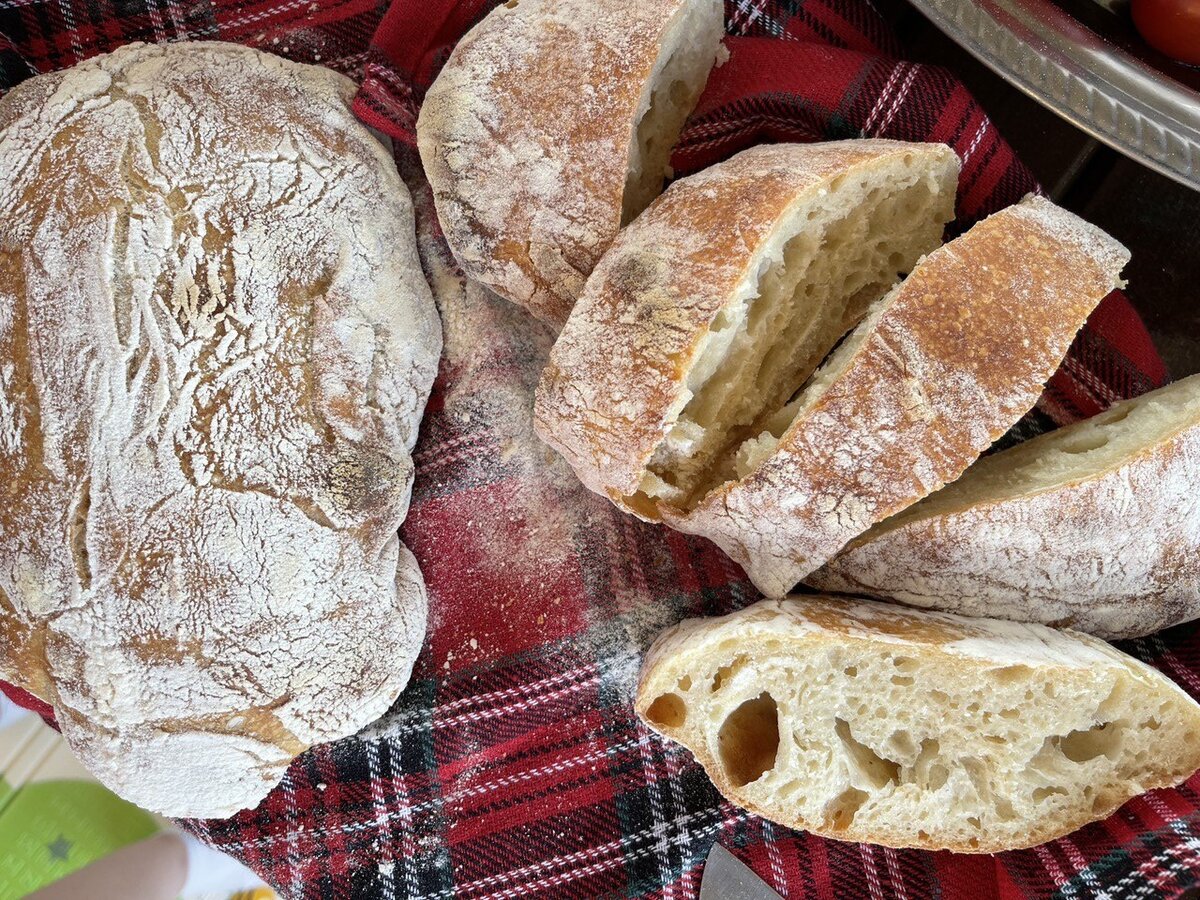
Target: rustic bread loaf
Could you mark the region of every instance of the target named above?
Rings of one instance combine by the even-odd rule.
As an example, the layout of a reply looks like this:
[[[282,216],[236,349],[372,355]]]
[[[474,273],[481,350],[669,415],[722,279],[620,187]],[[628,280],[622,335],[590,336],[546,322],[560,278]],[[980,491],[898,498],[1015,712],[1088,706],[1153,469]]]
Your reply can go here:
[[[946,145],[862,140],[819,144],[758,146],[675,184],[619,238],[597,269],[554,349],[537,393],[536,414],[540,435],[571,463],[586,486],[646,519],[660,519],[662,507],[688,508],[709,490],[733,448],[788,402],[839,340],[920,256],[939,246],[945,222],[952,218],[959,160]]]
[[[957,162],[949,148],[872,140],[819,145],[758,147],[675,184],[620,235],[596,270],[552,353],[536,399],[539,433],[571,463],[587,486],[643,518],[709,537],[740,563],[764,594],[781,596],[861,532],[953,480],[1032,405],[1094,305],[1115,286],[1128,253],[1112,239],[1046,200],[1033,197],[990,218],[946,247],[931,253],[951,212]],[[818,370],[822,358],[870,307],[871,313]],[[897,276],[913,270],[904,283],[887,293]]]
[[[521,0],[498,6],[459,42],[424,100],[417,126],[418,145],[446,239],[466,274],[557,327],[563,323],[590,272],[623,223],[632,220],[661,190],[671,151],[722,49],[723,4],[718,0]]]
[[[256,804],[306,746],[352,734],[384,712],[405,684],[423,635],[427,601],[420,571],[395,534],[407,510],[413,467],[409,454],[437,365],[441,329],[416,255],[412,207],[388,151],[349,111],[355,85],[342,75],[225,43],[131,45],[71,69],[25,81],[0,101],[0,674],[52,704],[69,745],[102,782],[141,806],[170,815],[219,816]]]
[[[1101,818],[1144,790],[1178,784],[1200,767],[1200,706],[1161,674],[1093,637],[1044,627],[920,611],[866,601],[818,597],[764,601],[724,618],[687,621],[661,635],[645,658],[635,707],[647,725],[691,750],[722,793],[732,802],[773,821],[828,837],[900,847],[990,852],[1037,845]]]
[[[1109,638],[1137,637],[1200,616],[1200,375],[1115,406],[1105,413],[980,460],[956,482],[868,531],[807,581],[818,588],[888,598],[923,607],[1073,628]]]

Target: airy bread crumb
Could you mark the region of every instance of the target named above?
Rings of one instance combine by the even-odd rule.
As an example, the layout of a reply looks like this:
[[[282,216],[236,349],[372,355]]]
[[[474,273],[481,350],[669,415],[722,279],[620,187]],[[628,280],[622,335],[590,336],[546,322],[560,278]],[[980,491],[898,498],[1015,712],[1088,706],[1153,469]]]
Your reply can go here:
[[[1043,627],[917,611],[866,601],[820,597],[763,601],[724,618],[686,621],[662,634],[646,655],[635,707],[646,725],[691,749],[721,792],[732,802],[773,821],[828,837],[902,847],[988,853],[1037,845],[1105,817],[1130,798],[1151,788],[1176,785],[1200,767],[1200,706],[1158,672],[1090,636]]]

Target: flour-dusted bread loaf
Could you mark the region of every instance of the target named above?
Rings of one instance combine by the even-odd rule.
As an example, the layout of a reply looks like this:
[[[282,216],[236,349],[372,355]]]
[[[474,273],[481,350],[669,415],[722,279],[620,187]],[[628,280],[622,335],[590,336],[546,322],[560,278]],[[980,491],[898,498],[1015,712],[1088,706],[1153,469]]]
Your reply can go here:
[[[410,452],[437,365],[441,328],[417,259],[411,201],[386,148],[350,114],[355,85],[342,75],[229,44],[196,43],[130,47],[23,83],[0,100],[0,674],[51,703],[70,746],[105,785],[142,806],[170,815],[219,816],[256,804],[306,746],[352,734],[384,712],[405,685],[423,636],[427,600],[420,572],[395,533],[407,510],[413,471]]]
[[[555,348],[539,390],[540,433],[574,465],[584,483],[640,516],[711,538],[739,563],[765,595],[781,596],[866,529],[952,481],[1033,405],[1093,307],[1115,286],[1128,254],[1116,241],[1046,200],[1034,196],[987,219],[918,262],[948,207],[954,170],[942,156],[922,145],[852,142],[814,147],[760,147],[673,186],[621,235],[595,272]],[[765,251],[758,235],[779,222],[778,207],[757,197],[743,171],[774,160],[790,157],[796,180],[813,186],[775,234],[785,234],[788,246]],[[870,308],[869,314],[814,374],[812,367],[865,306],[912,266],[911,274]]]
[[[564,321],[590,272],[624,223],[630,221],[661,191],[672,148],[722,49],[723,4],[718,0],[521,0],[498,6],[459,42],[424,100],[417,126],[418,144],[447,243],[467,274],[557,327]]]
[[[919,257],[940,245],[944,226],[953,216],[959,160],[947,145],[860,140],[819,144],[758,146],[676,183],[621,235],[599,266],[555,346],[537,392],[536,414],[539,433],[569,461],[585,485],[645,519],[660,519],[664,506],[683,510],[702,497],[732,448],[757,429],[760,419],[784,406],[841,338]]]
[[[980,460],[956,482],[868,531],[807,581],[818,588],[892,599],[923,607],[1073,628],[1108,638],[1137,637],[1200,616],[1200,375],[1115,406],[1105,413]]]
[[[645,657],[635,705],[647,725],[690,749],[729,800],[772,821],[843,840],[964,852],[995,852],[1040,844],[1107,815],[1144,790],[1178,784],[1200,767],[1200,705],[1158,672],[1088,635],[1028,625],[907,609],[880,603],[821,597],[797,597],[759,603],[724,618],[686,621],[661,635]]]

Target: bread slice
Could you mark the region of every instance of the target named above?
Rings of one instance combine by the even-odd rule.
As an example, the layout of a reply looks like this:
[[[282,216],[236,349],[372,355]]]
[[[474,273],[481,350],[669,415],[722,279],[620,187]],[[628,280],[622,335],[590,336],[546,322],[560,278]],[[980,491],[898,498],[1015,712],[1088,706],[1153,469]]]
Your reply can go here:
[[[621,234],[598,268],[555,347],[537,393],[536,415],[540,435],[565,456],[587,486],[646,519],[661,519],[660,506],[684,509],[705,494],[733,448],[787,403],[841,338],[919,257],[940,245],[944,224],[952,218],[959,160],[946,145],[866,140],[809,145],[758,146],[672,185],[658,201]]]
[[[823,145],[759,147],[674,185],[622,233],[595,273],[553,352],[536,401],[539,433],[569,460],[585,484],[637,515],[712,539],[743,567],[763,594],[780,597],[865,530],[954,480],[1033,404],[1094,306],[1116,286],[1129,253],[1114,239],[1043,198],[1032,197],[983,221],[952,243],[927,254],[948,211],[956,166],[950,153],[923,145],[862,141]],[[823,356],[869,307],[869,315],[814,374]],[[873,304],[899,273],[909,277]]]
[[[646,655],[636,701],[637,713],[649,727],[689,748],[728,800],[772,821],[832,838],[904,847],[990,853],[1036,845],[1108,815],[1146,789],[1178,784],[1200,767],[1200,705],[1158,672],[1089,635],[1029,625],[912,610],[880,603],[827,597],[797,597],[761,602],[724,618],[686,621],[662,634]]]
[[[888,598],[923,607],[1074,628],[1108,638],[1137,637],[1200,616],[1200,375],[1115,406],[1105,413],[980,460],[956,482],[867,532],[807,581],[820,589]]]
[[[588,275],[623,223],[631,220],[661,192],[672,148],[718,57],[723,57],[723,4],[718,0],[517,0],[498,6],[460,40],[426,97],[417,124],[418,145],[447,242],[467,274],[557,327],[562,325]]]

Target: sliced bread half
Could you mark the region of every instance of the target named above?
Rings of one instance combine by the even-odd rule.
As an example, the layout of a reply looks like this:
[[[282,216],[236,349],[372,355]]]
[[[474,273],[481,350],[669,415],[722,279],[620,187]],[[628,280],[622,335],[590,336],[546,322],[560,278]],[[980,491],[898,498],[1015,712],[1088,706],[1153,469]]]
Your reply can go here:
[[[636,702],[637,713],[649,727],[689,748],[728,800],[770,820],[828,837],[900,847],[995,852],[1040,844],[1107,815],[1146,789],[1176,785],[1200,768],[1200,705],[1160,673],[1091,636],[1030,625],[914,610],[872,602],[816,596],[760,602],[726,618],[686,621],[662,634],[645,657]]]

